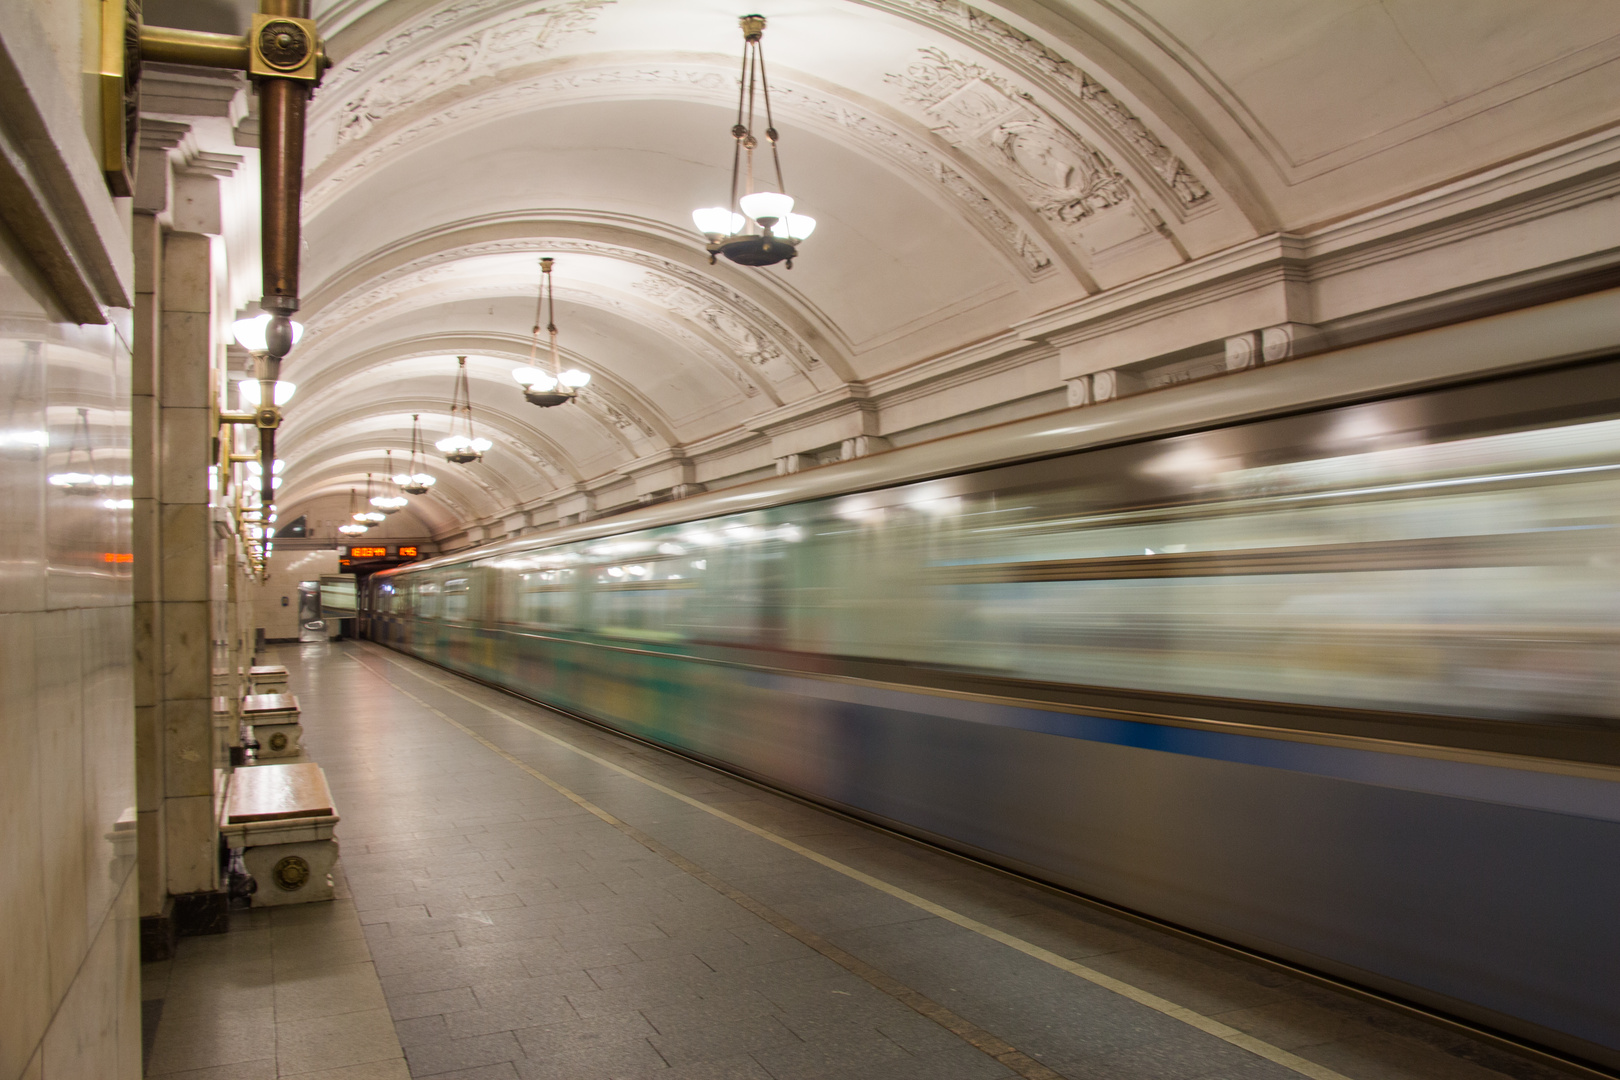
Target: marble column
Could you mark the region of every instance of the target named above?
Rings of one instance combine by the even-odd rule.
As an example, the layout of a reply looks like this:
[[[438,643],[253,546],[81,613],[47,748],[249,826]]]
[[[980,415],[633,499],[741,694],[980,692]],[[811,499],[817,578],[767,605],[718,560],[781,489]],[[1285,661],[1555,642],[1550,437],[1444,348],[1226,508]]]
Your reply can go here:
[[[212,305],[214,286],[212,238],[203,234],[171,232],[165,234],[160,305],[161,319],[158,391],[161,460],[157,499],[161,572],[163,775],[167,890],[176,900],[176,921],[183,933],[223,929],[223,901],[218,891],[217,830],[214,818],[215,737],[212,719],[212,627],[210,593],[213,531],[209,506],[209,467],[213,463],[211,393],[214,346]]]

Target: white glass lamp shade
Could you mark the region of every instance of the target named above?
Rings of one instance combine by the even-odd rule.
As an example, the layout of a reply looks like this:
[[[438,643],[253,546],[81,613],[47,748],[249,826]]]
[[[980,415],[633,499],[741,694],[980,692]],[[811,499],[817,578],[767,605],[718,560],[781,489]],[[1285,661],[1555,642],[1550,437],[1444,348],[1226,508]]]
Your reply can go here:
[[[258,379],[242,379],[238,384],[239,394],[243,404],[251,408],[257,408],[261,401],[261,385]],[[297,387],[295,383],[279,379],[275,384],[274,395],[276,407],[284,406],[294,396]]]
[[[514,369],[513,376],[516,381],[527,389],[531,389],[543,392],[548,391],[556,385],[556,381],[552,376],[538,368],[525,365]]]
[[[436,442],[435,445],[438,450],[445,453],[450,453],[471,448],[471,443],[466,437],[458,435],[450,435]]]
[[[745,214],[756,221],[779,221],[791,212],[794,205],[792,197],[776,192],[755,192],[741,198],[738,203]]]
[[[591,379],[591,374],[577,369],[570,369],[561,373],[558,379],[562,385],[572,388],[578,388],[587,385]]]
[[[247,471],[252,475],[257,477],[262,475],[262,466],[259,460],[254,459],[246,462]],[[272,470],[272,476],[278,476],[283,473],[286,462],[282,459],[274,459]]]
[[[408,500],[401,496],[378,495],[372,497],[369,501],[371,505],[386,513],[407,506]]]
[[[512,375],[525,390],[534,390],[539,393],[543,393],[557,385],[557,381],[540,369],[526,367],[515,370]]]
[[[412,474],[404,473],[399,474],[395,474],[390,478],[392,483],[402,487],[412,482]]]
[[[698,231],[711,239],[715,239],[740,233],[746,225],[744,217],[725,207],[711,207],[693,211],[693,219]]]
[[[809,237],[816,227],[816,222],[814,218],[807,215],[788,213],[778,231],[779,235],[783,236],[795,244],[800,243]]]
[[[470,444],[472,449],[477,452],[482,453],[491,449],[493,445],[491,441],[483,438],[473,438]]]
[[[387,516],[380,511],[372,511],[367,511],[354,515],[356,522],[374,524],[381,523]]]
[[[411,476],[411,480],[415,486],[430,487],[436,483],[436,478],[430,474],[422,473],[416,473]]]
[[[254,317],[235,321],[232,326],[232,334],[240,346],[251,353],[264,353],[268,351],[267,340],[267,328],[272,318],[268,313]],[[294,345],[300,340],[303,332],[303,325],[292,320],[292,338]]]
[[[357,535],[362,534],[368,531],[368,526],[356,523],[340,525],[337,530],[346,535]]]

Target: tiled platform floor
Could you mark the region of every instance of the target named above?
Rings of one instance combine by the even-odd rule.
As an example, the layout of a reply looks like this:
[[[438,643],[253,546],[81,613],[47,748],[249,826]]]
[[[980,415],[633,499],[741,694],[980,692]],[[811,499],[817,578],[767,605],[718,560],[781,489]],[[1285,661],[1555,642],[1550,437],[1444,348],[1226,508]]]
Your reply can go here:
[[[314,758],[325,767],[341,812],[342,861],[365,946],[313,911],[217,939],[174,962],[171,987],[187,963],[230,962],[237,937],[257,934],[326,963],[333,972],[372,961],[412,1077],[694,1080],[943,1080],[1016,1076],[1078,1080],[1298,1080],[1540,1080],[1563,1075],[1462,1036],[1096,911],[1074,901],[755,788],[369,645],[283,647]],[[371,1040],[380,1012],[362,993],[324,1016],[325,1030]],[[218,1030],[267,1005],[263,993],[217,996]],[[152,1066],[179,1061],[175,1031],[166,1001]],[[300,942],[301,926],[327,936]]]

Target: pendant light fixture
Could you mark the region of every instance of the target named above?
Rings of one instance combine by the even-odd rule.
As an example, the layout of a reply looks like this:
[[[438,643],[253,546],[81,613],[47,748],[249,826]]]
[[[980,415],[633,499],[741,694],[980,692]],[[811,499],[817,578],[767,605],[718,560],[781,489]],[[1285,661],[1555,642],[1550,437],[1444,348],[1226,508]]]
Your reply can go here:
[[[526,401],[538,406],[549,407],[573,401],[577,396],[579,388],[589,383],[591,375],[575,368],[562,371],[558,346],[558,329],[555,323],[554,296],[552,281],[553,258],[541,257],[540,264],[542,273],[532,336],[530,365],[515,368],[513,378],[524,387]],[[542,308],[546,315],[546,327],[550,341],[550,372],[543,370],[537,364],[540,339]]]
[[[799,245],[810,236],[816,225],[814,218],[792,212],[794,201],[785,191],[778,147],[778,132],[774,127],[762,48],[766,18],[756,14],[740,18],[744,41],[737,120],[731,132],[735,142],[730,206],[699,209],[692,214],[696,227],[707,239],[711,265],[720,254],[741,265],[761,267],[785,261],[790,270]],[[754,134],[756,84],[763,102],[766,125],[764,134],[769,146],[776,179],[775,190],[755,190],[754,154],[759,142]]]
[[[436,478],[424,470],[426,453],[422,450],[419,418],[419,414],[413,414],[413,422],[411,452],[408,471],[393,476],[394,481],[404,493],[412,495],[423,494],[436,483]]]
[[[351,521],[338,527],[338,531],[349,536],[355,536],[363,534],[368,531],[369,526],[358,521],[361,516],[357,509],[357,489],[351,488],[349,503],[349,509]]]
[[[385,515],[391,515],[397,512],[408,504],[408,500],[402,495],[379,494],[369,499],[370,504]],[[393,475],[391,450],[385,450],[386,466],[384,476],[392,481]]]
[[[385,520],[386,515],[378,509],[371,509],[352,514],[354,521],[368,526],[378,524]],[[368,503],[375,503],[372,493],[372,473],[367,473],[366,493]]]
[[[481,460],[483,453],[492,447],[492,443],[486,439],[476,437],[473,426],[469,384],[465,356],[460,356],[450,412],[451,434],[435,444],[451,463],[466,464]]]

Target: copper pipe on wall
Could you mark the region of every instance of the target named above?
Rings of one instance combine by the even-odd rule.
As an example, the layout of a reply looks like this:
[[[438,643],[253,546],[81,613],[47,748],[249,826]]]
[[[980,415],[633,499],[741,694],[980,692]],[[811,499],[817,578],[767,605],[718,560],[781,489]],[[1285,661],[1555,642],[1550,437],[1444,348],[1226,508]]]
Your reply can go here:
[[[262,402],[273,410],[274,388],[282,359],[292,347],[290,317],[299,308],[299,277],[301,246],[301,204],[308,83],[290,78],[263,78],[259,79],[262,246],[263,310],[275,317],[267,328],[268,355],[258,362]],[[274,423],[260,423],[261,501],[267,521],[274,498]],[[262,0],[260,8],[263,15],[291,18],[309,18],[309,0]]]
[[[263,307],[274,315],[288,316],[297,310],[299,288],[300,220],[305,122],[309,84],[295,79],[263,78],[259,81],[260,111],[261,200],[263,219]],[[295,18],[308,18],[309,0],[262,0],[261,11],[265,15]],[[279,342],[271,341],[271,352],[279,357],[287,350],[275,348]]]

